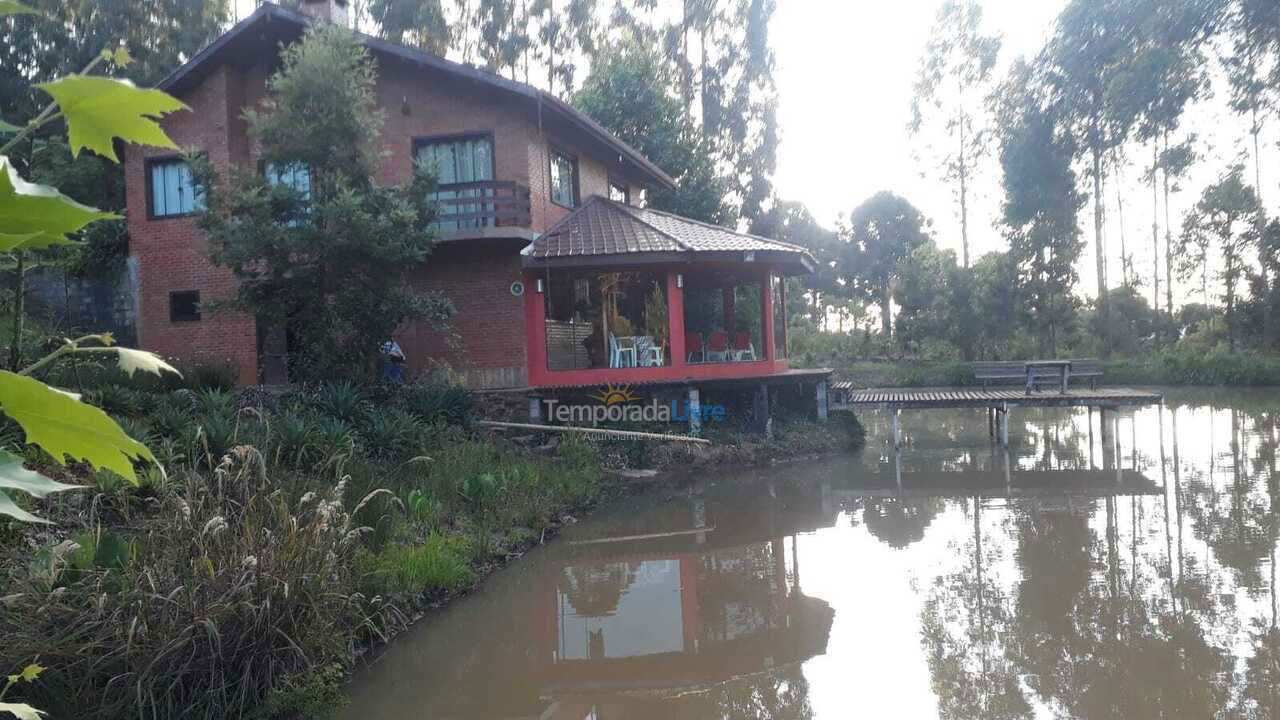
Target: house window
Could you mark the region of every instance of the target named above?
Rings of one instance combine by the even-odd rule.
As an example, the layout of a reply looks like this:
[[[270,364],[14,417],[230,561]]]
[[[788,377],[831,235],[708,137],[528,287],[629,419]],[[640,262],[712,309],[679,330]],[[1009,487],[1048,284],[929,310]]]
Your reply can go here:
[[[630,204],[630,197],[629,188],[623,183],[611,179],[609,182],[609,197],[611,200],[625,204]]]
[[[170,318],[171,322],[192,322],[201,320],[200,303],[200,294],[198,290],[190,291],[175,291],[170,293],[169,302]]]
[[[472,203],[471,198],[493,197],[494,189],[491,183],[494,179],[493,143],[489,136],[466,136],[421,140],[416,143],[415,161],[434,175],[438,188],[430,198],[437,202],[437,220],[434,226],[441,231],[493,226],[495,218],[494,204],[478,201]]]
[[[291,219],[285,224],[289,227],[298,227],[309,214],[311,195],[311,184],[308,166],[301,163],[292,163],[288,165],[278,167],[268,162],[264,167],[264,177],[269,184],[287,186],[300,195],[304,204],[300,217]]]
[[[204,191],[195,185],[189,164],[180,158],[173,158],[148,162],[149,184],[150,189],[149,204],[150,216],[154,218],[174,217],[192,214],[205,209]]]
[[[550,190],[551,200],[558,205],[571,208],[576,206],[578,191],[577,161],[573,156],[558,150],[553,149],[551,153],[550,166]]]

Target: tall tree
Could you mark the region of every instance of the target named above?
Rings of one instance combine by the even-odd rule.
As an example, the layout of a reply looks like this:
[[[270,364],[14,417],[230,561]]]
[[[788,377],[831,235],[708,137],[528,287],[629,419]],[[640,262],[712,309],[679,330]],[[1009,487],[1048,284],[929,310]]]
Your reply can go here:
[[[1209,256],[1210,250],[1216,247],[1221,259],[1221,268],[1216,276],[1222,285],[1230,350],[1235,350],[1238,321],[1236,317],[1237,288],[1247,269],[1246,253],[1251,249],[1259,250],[1261,242],[1257,217],[1261,211],[1255,191],[1243,180],[1244,166],[1235,165],[1215,183],[1205,189],[1199,201],[1184,219],[1182,240],[1187,268],[1197,268],[1201,271],[1202,290],[1207,296]]]
[[[254,314],[270,333],[286,327],[293,345],[291,368],[301,379],[361,375],[370,370],[382,342],[407,320],[446,316],[449,306],[440,298],[415,292],[407,274],[424,261],[431,245],[427,197],[431,180],[419,174],[409,187],[379,187],[374,181],[383,116],[376,99],[374,62],[351,32],[335,25],[320,25],[283,51],[281,69],[267,81],[268,99],[262,109],[245,112],[251,136],[260,146],[264,173],[236,167],[225,180],[205,161],[198,163],[198,179],[207,192],[209,210],[199,218],[214,262],[232,270],[236,277],[235,297],[227,299],[233,307]]]
[[[1230,17],[1233,45],[1233,53],[1224,59],[1231,93],[1230,108],[1247,119],[1251,138],[1255,188],[1263,211],[1254,218],[1258,225],[1255,231],[1260,237],[1266,222],[1265,207],[1262,203],[1262,159],[1260,138],[1266,118],[1275,110],[1280,102],[1280,5],[1270,0],[1234,0]],[[1274,337],[1268,304],[1264,325],[1264,339],[1269,344]],[[1271,263],[1265,262],[1261,265],[1265,273]],[[1270,280],[1264,276],[1264,284]]]
[[[918,209],[905,199],[891,192],[881,191],[865,201],[853,210],[841,231],[843,243],[838,267],[845,286],[879,305],[881,310],[881,328],[886,341],[893,336],[892,306],[894,285],[900,275],[900,264],[918,248],[930,241],[929,223]]]
[[[1018,269],[1018,287],[1030,310],[1032,327],[1038,331],[1042,351],[1056,356],[1059,334],[1073,311],[1072,292],[1078,280],[1075,264],[1083,248],[1077,217],[1084,202],[1071,162],[1077,153],[1076,142],[1056,113],[1060,110],[1044,102],[1038,68],[1020,60],[1014,67],[1000,97],[1000,160],[1003,171],[1003,221],[1010,247],[1009,256]]]
[[[1130,17],[1127,12],[1126,0],[1071,0],[1059,16],[1054,34],[1045,52],[1048,69],[1048,83],[1055,93],[1054,101],[1064,121],[1078,140],[1078,152],[1087,164],[1092,190],[1098,314],[1104,339],[1102,350],[1106,356],[1110,344],[1104,341],[1109,328],[1108,289],[1104,232],[1104,205],[1105,159],[1110,150],[1123,141],[1128,129],[1117,124],[1118,114],[1109,110],[1107,89],[1118,69],[1122,68],[1132,54],[1132,33],[1126,24]]]
[[[651,190],[648,196],[648,206],[717,224],[734,225],[737,217],[724,198],[732,183],[715,165],[705,139],[687,116],[677,94],[672,69],[654,49],[633,36],[601,48],[581,89],[573,97],[573,104],[658,165],[677,181],[677,188]]]
[[[432,53],[443,55],[450,49],[454,37],[441,0],[369,0],[368,11],[378,28],[380,36],[395,43],[411,45]]]
[[[986,103],[993,84],[992,73],[1000,47],[1000,39],[993,35],[983,35],[980,30],[982,9],[974,0],[948,0],[940,8],[921,62],[912,103],[912,115],[909,127],[913,135],[926,134],[926,145],[937,155],[936,160],[946,181],[955,183],[961,226],[962,255],[963,267],[970,266],[968,200],[974,174],[989,148],[990,133]],[[926,130],[945,133],[946,143],[935,149],[930,141]]]

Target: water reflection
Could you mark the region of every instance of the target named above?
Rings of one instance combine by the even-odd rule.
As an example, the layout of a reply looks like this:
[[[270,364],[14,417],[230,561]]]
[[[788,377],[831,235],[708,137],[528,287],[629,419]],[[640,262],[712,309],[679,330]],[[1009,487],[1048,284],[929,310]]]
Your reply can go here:
[[[1280,717],[1280,645],[1275,570],[1280,502],[1276,461],[1278,392],[1169,391],[1164,405],[1110,418],[1068,410],[1015,411],[1009,451],[991,446],[982,412],[922,412],[909,415],[904,449],[874,443],[857,457],[753,472],[709,472],[685,489],[641,496],[574,527],[562,539],[531,554],[494,578],[478,593],[414,628],[357,678],[348,718],[841,718],[853,715],[964,718]],[[888,417],[870,415],[870,438],[886,438]]]

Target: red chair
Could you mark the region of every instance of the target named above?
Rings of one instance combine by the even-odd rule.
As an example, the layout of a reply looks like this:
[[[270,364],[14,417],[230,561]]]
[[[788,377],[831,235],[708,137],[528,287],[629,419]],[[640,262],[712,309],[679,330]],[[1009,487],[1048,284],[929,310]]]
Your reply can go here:
[[[732,349],[732,359],[736,361],[753,361],[757,359],[752,341],[750,332],[745,331],[735,332]]]
[[[717,330],[710,335],[705,352],[707,362],[724,362],[730,360],[729,339],[727,333],[721,330]]]
[[[692,331],[686,331],[685,343],[685,347],[687,355],[687,362],[695,362],[695,356],[698,358],[696,362],[706,362],[706,354],[702,336],[700,333]]]

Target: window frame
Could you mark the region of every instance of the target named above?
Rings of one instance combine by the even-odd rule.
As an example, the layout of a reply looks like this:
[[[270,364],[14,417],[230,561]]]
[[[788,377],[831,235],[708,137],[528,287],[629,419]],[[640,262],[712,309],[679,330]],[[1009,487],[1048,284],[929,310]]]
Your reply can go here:
[[[166,155],[149,156],[144,159],[144,176],[147,220],[152,221],[160,221],[192,217],[200,215],[207,211],[207,207],[186,212],[157,215],[155,211],[154,185],[152,173],[155,166],[179,163],[191,166],[185,155],[177,153],[164,154]],[[195,184],[193,176],[193,189]]]
[[[575,209],[581,205],[579,162],[577,155],[558,145],[550,144],[548,155],[548,195],[551,203],[559,207],[571,210]],[[571,192],[572,196],[570,205],[566,205],[558,201],[555,196],[554,177],[552,173],[554,166],[555,159],[558,154],[569,160],[571,168]]]
[[[611,175],[607,180],[609,195],[609,199],[616,202],[620,202],[625,205],[631,206],[631,193],[629,184]],[[615,188],[620,189],[623,200],[614,200],[612,193]]]
[[[494,179],[490,181],[470,181],[474,182],[498,182],[496,170],[496,143],[493,129],[486,130],[411,137],[410,158],[411,166],[416,173],[419,153],[422,146],[470,140],[483,139],[488,140],[490,152],[490,176]],[[471,184],[467,183],[437,183],[437,190],[457,185]]]
[[[169,323],[182,323],[199,322],[203,319],[200,307],[200,289],[194,289],[192,290],[173,290],[169,291]],[[194,295],[194,315],[189,317],[185,316],[180,317],[175,316],[174,307],[175,298],[181,295]]]

